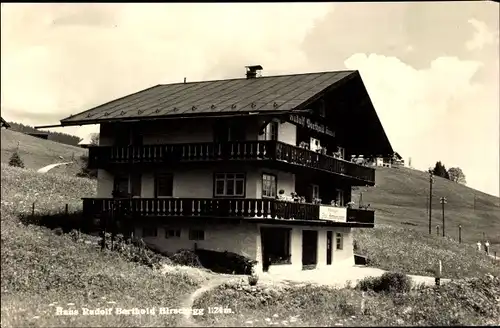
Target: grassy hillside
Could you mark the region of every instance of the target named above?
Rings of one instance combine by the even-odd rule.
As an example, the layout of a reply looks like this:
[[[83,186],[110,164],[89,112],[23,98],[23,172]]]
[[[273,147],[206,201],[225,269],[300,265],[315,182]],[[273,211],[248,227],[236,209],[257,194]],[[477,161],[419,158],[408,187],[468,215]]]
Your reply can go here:
[[[58,236],[48,229],[32,225],[28,226],[20,224],[17,215],[30,212],[31,204],[36,201],[38,212],[53,212],[63,209],[65,202],[69,204],[71,211],[81,209],[80,197],[95,195],[96,181],[54,174],[40,174],[30,170],[10,167],[2,163],[1,186],[1,292],[2,296],[1,313],[1,327],[40,326],[112,326],[116,327],[137,326],[177,326],[182,316],[177,315],[164,315],[56,316],[56,307],[60,306],[66,309],[121,307],[127,309],[135,308],[162,307],[177,308],[183,299],[197,288],[204,280],[204,276],[193,276],[184,274],[180,271],[174,271],[163,275],[144,266],[132,263],[109,251],[101,252],[95,245],[75,242],[67,235]]]
[[[79,172],[82,164],[80,157],[89,152],[85,149],[49,140],[45,140],[34,137],[18,132],[5,129],[1,129],[1,163],[8,163],[11,156],[18,147],[20,156],[26,168],[37,170],[47,165],[62,162],[69,162],[74,161],[74,164],[55,168],[49,172],[66,173],[70,175],[74,175]]]
[[[363,187],[353,192],[353,199],[357,204],[362,194],[362,204],[371,204],[371,208],[376,209],[376,224],[387,224],[397,227],[409,227],[421,232],[428,232],[428,212],[429,178],[427,173],[407,168],[376,168],[376,187]],[[483,232],[489,240],[495,250],[500,251],[500,199],[495,197],[436,176],[433,186],[432,233],[436,235],[436,225],[442,225],[442,209],[438,199],[443,196],[447,198],[445,209],[445,223],[447,236],[458,239],[458,225],[462,225],[462,241],[470,243],[475,243],[483,238]],[[474,194],[476,198],[474,209]]]
[[[179,315],[112,316],[56,316],[56,306],[68,309],[120,307],[128,309],[132,308],[165,307],[178,308],[189,295],[206,282],[207,273],[173,270],[163,275],[146,267],[132,263],[116,253],[99,251],[95,245],[75,242],[67,235],[58,236],[51,230],[36,226],[26,226],[19,223],[18,214],[30,212],[33,201],[37,204],[37,212],[56,212],[62,210],[67,202],[71,211],[79,211],[82,205],[80,198],[95,195],[96,181],[56,174],[39,174],[32,170],[15,168],[1,163],[1,277],[2,285],[1,326],[173,326],[181,324]],[[340,322],[345,325],[402,324],[424,325],[495,324],[498,312],[494,298],[486,291],[499,286],[499,278],[486,283],[485,288],[476,288],[484,282],[471,282],[469,287],[460,284],[442,292],[428,289],[401,296],[368,294],[362,306],[362,293],[351,289],[336,291],[328,289],[295,286],[288,289],[248,295],[248,287],[224,288],[207,293],[193,306],[229,306],[237,315],[210,315],[200,318],[203,324],[228,326],[232,324],[249,326],[248,319],[259,325],[272,325],[285,318],[290,326],[333,325]],[[369,251],[374,264],[417,274],[428,274],[433,267],[433,260],[440,257],[444,259],[444,272],[455,277],[480,275],[488,272],[499,276],[499,266],[483,256],[478,256],[471,247],[416,231],[382,226],[376,229],[365,229],[356,236],[360,249]],[[455,296],[462,292],[467,291],[465,300]],[[445,298],[446,302],[435,301]]]

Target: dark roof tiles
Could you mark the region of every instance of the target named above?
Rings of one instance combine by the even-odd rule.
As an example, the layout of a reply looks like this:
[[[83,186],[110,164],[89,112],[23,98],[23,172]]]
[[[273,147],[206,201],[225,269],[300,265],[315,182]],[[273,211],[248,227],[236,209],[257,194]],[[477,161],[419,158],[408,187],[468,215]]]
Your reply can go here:
[[[80,121],[142,118],[185,114],[190,115],[204,113],[217,113],[279,111],[290,111],[332,85],[355,72],[356,71],[337,71],[335,72],[328,72],[262,77],[248,79],[244,78],[240,79],[209,81],[160,85],[123,97],[62,120],[62,125],[76,123]]]

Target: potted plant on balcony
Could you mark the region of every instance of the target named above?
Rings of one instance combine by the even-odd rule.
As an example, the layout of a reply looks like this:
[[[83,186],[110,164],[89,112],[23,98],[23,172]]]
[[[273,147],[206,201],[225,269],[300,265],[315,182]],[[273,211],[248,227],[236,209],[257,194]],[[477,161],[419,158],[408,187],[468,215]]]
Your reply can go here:
[[[322,199],[320,198],[314,198],[312,202],[313,204],[320,205],[322,203]]]

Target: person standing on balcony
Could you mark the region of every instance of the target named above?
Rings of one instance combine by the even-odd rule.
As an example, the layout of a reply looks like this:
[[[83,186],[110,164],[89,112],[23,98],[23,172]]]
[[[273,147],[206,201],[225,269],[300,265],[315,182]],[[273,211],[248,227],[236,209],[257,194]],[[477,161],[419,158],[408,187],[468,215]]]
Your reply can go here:
[[[481,245],[482,245],[480,241],[478,241],[476,245],[477,245],[477,250],[480,251],[481,251]]]

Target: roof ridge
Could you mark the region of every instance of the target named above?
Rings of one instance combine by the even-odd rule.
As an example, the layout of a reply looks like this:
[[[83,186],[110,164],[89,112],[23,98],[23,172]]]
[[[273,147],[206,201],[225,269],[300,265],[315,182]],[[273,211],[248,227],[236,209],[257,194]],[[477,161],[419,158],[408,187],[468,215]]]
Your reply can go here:
[[[358,70],[338,70],[334,71],[327,71],[311,72],[305,73],[283,74],[277,75],[261,76],[253,79],[262,79],[280,77],[285,77],[305,75],[309,75],[318,74],[318,75],[328,73],[354,73]],[[183,84],[190,84],[203,83],[212,82],[229,81],[246,80],[249,78],[243,77],[237,78],[228,78],[224,79],[206,80],[188,82],[162,83],[155,85],[158,86],[167,86]]]

